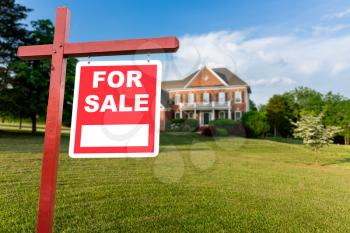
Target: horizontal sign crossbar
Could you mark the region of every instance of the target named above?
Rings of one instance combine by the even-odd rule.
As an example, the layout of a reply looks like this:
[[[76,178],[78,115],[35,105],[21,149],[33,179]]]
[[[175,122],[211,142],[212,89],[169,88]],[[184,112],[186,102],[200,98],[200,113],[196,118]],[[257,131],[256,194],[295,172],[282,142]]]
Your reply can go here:
[[[176,52],[179,47],[179,40],[175,37],[163,37],[159,38],[138,39],[120,40],[93,42],[67,43],[63,44],[64,52],[64,57],[68,58],[71,57],[105,56],[118,55],[144,54],[147,53],[167,53]],[[53,44],[48,44],[44,45],[21,46],[18,50],[17,56],[24,60],[43,59],[49,59],[57,51]]]

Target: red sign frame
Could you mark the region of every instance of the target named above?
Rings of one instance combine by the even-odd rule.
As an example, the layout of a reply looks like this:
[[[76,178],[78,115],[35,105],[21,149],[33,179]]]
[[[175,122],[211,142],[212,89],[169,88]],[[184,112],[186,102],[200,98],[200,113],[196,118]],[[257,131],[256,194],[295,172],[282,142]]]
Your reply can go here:
[[[77,64],[76,71],[70,139],[69,152],[69,156],[73,158],[117,158],[140,157],[154,157],[158,155],[159,149],[160,112],[161,90],[161,62],[156,60],[148,61],[106,61],[80,62]],[[124,84],[117,88],[108,85],[107,78],[113,72],[121,72],[124,77]],[[127,82],[128,72],[139,72],[143,74],[137,83],[142,86],[132,86],[132,82],[129,83],[131,87],[127,87]],[[137,97],[148,95],[147,102],[144,98],[143,109],[137,108]],[[86,100],[91,98],[97,98],[88,105]],[[95,73],[104,73],[104,77],[95,76]],[[119,79],[114,79],[110,82],[119,82]],[[124,96],[124,104],[121,103],[122,95]],[[106,96],[114,98],[108,100]],[[105,106],[105,101],[110,104]],[[136,107],[131,107],[134,102]],[[149,108],[147,112],[144,108]]]

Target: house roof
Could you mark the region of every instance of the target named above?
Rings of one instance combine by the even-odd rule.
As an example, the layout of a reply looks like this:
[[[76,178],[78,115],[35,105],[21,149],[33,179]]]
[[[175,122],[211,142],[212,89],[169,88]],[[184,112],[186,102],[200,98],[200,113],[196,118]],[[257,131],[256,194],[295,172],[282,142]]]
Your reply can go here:
[[[248,84],[241,79],[227,68],[213,68],[215,69],[211,69],[214,73],[218,75],[227,85],[231,85],[248,86]],[[162,82],[162,88],[167,89],[185,88],[186,84],[199,72],[206,67],[203,68],[194,72],[185,78],[181,80],[177,80],[165,81]]]
[[[177,80],[163,81],[162,84],[162,88],[167,89],[180,88],[184,88],[187,83],[192,79],[199,70],[197,70],[185,78],[181,80]]]

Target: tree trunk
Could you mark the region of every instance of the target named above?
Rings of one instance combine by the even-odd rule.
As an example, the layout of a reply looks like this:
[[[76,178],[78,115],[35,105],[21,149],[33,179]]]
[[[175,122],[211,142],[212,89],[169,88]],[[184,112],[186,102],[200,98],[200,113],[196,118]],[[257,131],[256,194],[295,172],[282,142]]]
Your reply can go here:
[[[37,130],[36,125],[37,121],[36,123],[36,114],[32,114],[31,116],[32,128],[32,134],[35,134]]]
[[[19,128],[20,130],[22,127],[22,117],[20,117]]]
[[[344,136],[344,143],[345,145],[349,145],[350,144],[350,140],[348,135]]]
[[[318,167],[319,164],[318,151],[316,148],[314,148],[315,162],[315,163]]]
[[[275,124],[274,127],[274,137],[277,137],[277,128]]]

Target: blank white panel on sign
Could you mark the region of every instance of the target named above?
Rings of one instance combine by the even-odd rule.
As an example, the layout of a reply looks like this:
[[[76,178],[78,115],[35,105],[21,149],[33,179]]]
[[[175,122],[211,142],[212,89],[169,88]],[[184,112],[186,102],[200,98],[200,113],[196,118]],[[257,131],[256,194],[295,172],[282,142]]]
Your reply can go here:
[[[82,125],[81,138],[80,147],[114,147],[137,146],[148,146],[149,128],[149,124],[124,124],[120,125]]]

